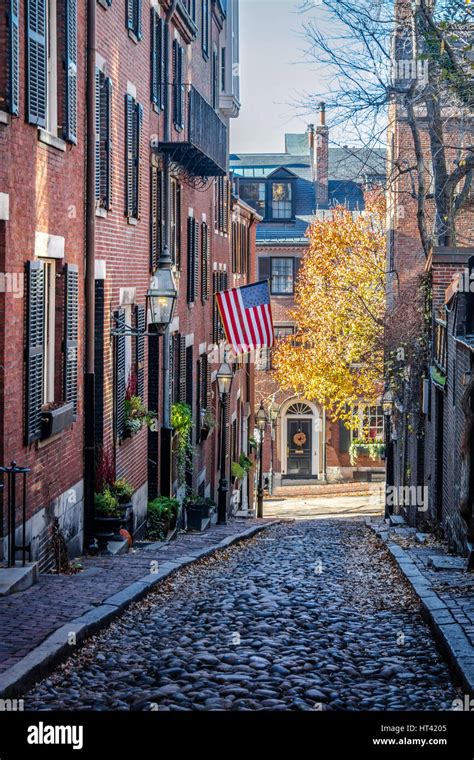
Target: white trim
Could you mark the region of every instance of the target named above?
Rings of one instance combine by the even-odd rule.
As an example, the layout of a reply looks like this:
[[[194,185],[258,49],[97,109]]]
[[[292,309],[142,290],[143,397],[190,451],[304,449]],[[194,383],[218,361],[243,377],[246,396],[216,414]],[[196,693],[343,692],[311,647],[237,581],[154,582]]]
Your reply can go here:
[[[9,193],[0,193],[0,220],[5,221],[9,221]]]
[[[132,82],[128,81],[127,82],[127,94],[130,95],[135,101],[137,98],[137,92],[136,87]]]
[[[95,280],[106,280],[106,260],[95,259]]]
[[[199,344],[199,355],[205,354],[207,351],[207,343],[205,342]]]
[[[174,317],[170,324],[169,328],[169,332],[172,333],[179,332],[179,317],[177,316],[175,317]]]
[[[125,306],[130,305],[135,303],[136,295],[136,287],[126,287],[124,288],[120,288],[119,294],[119,298],[120,306]]]
[[[35,244],[34,253],[36,258],[60,259],[64,259],[65,241],[63,236],[51,235],[47,233],[35,231]]]
[[[320,411],[317,405],[304,399],[300,399],[295,396],[285,402],[280,409],[281,428],[281,475],[287,475],[287,419],[300,419],[313,420],[312,429],[312,445],[311,468],[311,475],[321,478],[322,474],[320,470],[320,445],[319,434],[321,430],[321,416]],[[287,411],[293,404],[298,402],[303,403],[311,408],[313,413],[312,415],[287,415]]]
[[[187,348],[194,345],[194,333],[190,333],[192,334],[187,334],[185,337],[185,344],[186,348]]]

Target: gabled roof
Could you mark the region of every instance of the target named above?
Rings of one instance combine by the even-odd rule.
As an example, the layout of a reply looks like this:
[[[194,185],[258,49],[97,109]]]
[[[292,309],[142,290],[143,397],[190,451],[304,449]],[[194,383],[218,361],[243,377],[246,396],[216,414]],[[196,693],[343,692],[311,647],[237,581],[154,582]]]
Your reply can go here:
[[[297,179],[297,174],[286,167],[281,166],[271,172],[267,176],[267,178],[277,179],[282,178]]]

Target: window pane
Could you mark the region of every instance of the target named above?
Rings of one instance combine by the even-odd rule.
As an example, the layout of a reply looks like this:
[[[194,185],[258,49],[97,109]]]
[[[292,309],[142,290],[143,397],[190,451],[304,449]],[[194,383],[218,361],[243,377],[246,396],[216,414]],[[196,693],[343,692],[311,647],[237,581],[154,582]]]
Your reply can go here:
[[[273,294],[293,294],[293,289],[294,272],[293,267],[293,258],[271,258],[271,290]]]
[[[292,188],[291,183],[272,183],[272,218],[277,219],[287,219],[292,217],[292,205],[291,201],[292,195]]]
[[[256,210],[260,215],[265,216],[265,183],[259,182],[242,182],[240,188],[240,194],[242,199]]]

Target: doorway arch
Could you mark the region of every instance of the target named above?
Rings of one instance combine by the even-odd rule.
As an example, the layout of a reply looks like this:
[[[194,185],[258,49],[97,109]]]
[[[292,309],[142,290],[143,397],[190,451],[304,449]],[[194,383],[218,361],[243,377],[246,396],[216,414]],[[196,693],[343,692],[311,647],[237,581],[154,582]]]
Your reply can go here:
[[[304,399],[291,398],[282,406],[281,413],[282,475],[288,478],[303,479],[320,477],[319,458],[321,423],[321,414],[317,405]]]

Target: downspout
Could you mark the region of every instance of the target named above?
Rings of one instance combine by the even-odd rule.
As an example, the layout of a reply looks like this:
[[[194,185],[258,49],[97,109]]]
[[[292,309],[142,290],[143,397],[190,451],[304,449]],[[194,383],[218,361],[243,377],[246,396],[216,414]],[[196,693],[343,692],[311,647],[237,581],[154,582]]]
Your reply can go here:
[[[169,393],[170,383],[170,332],[168,326],[163,334],[162,357],[162,422],[160,442],[160,493],[164,496],[171,496],[172,486],[172,436]],[[165,28],[164,41],[165,45],[164,62],[164,142],[169,143],[171,136],[170,101],[169,63],[170,51],[170,23],[177,5],[177,0],[173,0],[165,15]],[[170,180],[170,164],[168,155],[164,153],[163,160],[164,204],[164,223],[163,248],[169,253],[170,233],[171,185]],[[162,250],[159,255],[164,255]]]
[[[85,269],[85,364],[84,387],[84,517],[85,547],[91,545],[94,513],[95,447],[94,413],[95,409],[95,363],[94,348],[95,326],[95,177],[96,170],[95,159],[95,79],[96,57],[96,0],[87,0],[87,48],[86,59],[87,63],[86,118],[86,234]]]

